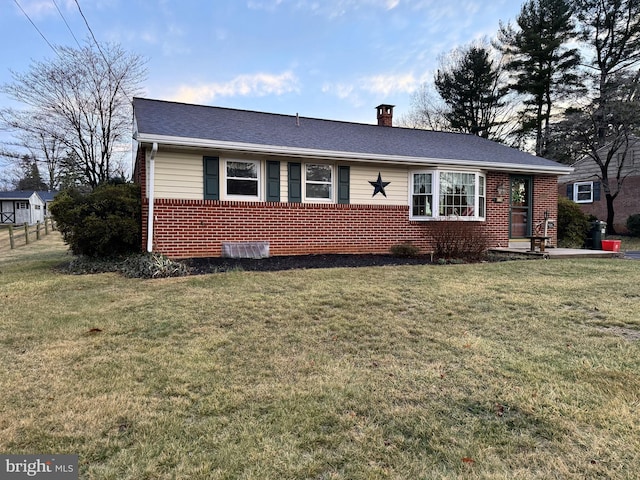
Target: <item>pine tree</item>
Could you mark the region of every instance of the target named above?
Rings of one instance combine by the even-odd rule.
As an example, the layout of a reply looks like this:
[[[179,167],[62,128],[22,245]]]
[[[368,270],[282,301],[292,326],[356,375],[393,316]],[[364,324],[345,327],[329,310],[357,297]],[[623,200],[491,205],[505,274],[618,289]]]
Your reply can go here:
[[[501,84],[501,68],[493,61],[491,51],[485,45],[472,45],[465,48],[455,50],[442,60],[434,78],[435,87],[447,106],[444,115],[448,122],[451,129],[480,136],[484,138],[494,138],[494,128],[502,123],[498,119],[500,110],[504,105],[503,99],[506,94],[506,89]]]
[[[576,70],[581,60],[577,48],[567,48],[567,43],[574,39],[577,33],[572,18],[573,10],[569,0],[529,0],[523,6],[516,20],[517,29],[509,25],[501,25],[497,43],[506,58],[505,69],[512,73],[513,77],[511,88],[518,93],[525,96],[525,110],[522,121],[522,129],[524,133],[533,132],[535,136],[535,150],[537,155],[542,156],[546,154],[550,131],[550,123],[556,100],[581,84]]]

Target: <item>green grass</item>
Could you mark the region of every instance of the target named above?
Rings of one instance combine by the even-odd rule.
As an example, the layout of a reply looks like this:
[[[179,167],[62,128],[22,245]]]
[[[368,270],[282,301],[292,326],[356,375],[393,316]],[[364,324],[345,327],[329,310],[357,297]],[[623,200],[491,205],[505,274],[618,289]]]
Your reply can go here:
[[[640,237],[633,237],[626,235],[607,235],[607,239],[617,240],[621,240],[621,251],[640,251]]]
[[[81,479],[531,479],[636,478],[640,457],[640,318],[638,314],[640,262],[625,260],[578,260],[518,261],[488,264],[335,269],[262,273],[241,272],[162,280],[134,280],[111,274],[72,276],[53,272],[52,266],[68,258],[64,248],[51,237],[0,257],[0,451],[6,453],[79,453]]]

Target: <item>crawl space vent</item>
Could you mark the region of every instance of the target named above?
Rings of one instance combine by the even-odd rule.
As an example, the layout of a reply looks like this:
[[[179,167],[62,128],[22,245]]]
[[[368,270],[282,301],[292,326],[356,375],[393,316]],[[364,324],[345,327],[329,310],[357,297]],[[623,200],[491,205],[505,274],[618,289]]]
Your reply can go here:
[[[265,241],[260,242],[222,242],[222,256],[229,258],[248,258],[257,259],[269,257],[269,242]]]

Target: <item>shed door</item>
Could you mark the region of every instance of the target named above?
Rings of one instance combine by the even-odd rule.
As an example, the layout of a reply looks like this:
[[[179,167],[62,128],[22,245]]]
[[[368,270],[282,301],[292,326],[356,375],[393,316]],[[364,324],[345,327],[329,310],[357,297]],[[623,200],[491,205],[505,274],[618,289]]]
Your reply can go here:
[[[531,235],[532,219],[532,180],[530,176],[511,176],[510,203],[510,238],[515,239],[522,238]]]

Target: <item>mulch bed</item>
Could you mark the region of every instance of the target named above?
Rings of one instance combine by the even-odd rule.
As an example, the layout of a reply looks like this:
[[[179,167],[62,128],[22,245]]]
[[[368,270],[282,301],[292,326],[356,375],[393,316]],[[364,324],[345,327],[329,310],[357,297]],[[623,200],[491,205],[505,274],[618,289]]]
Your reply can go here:
[[[183,260],[183,263],[187,264],[191,270],[192,274],[204,274],[236,270],[249,271],[276,271],[298,269],[311,269],[326,268],[409,265],[423,265],[432,263],[430,255],[411,257],[400,257],[389,255],[355,254],[324,254],[316,255],[274,256],[261,259],[242,259],[209,257],[205,258],[194,258]]]

